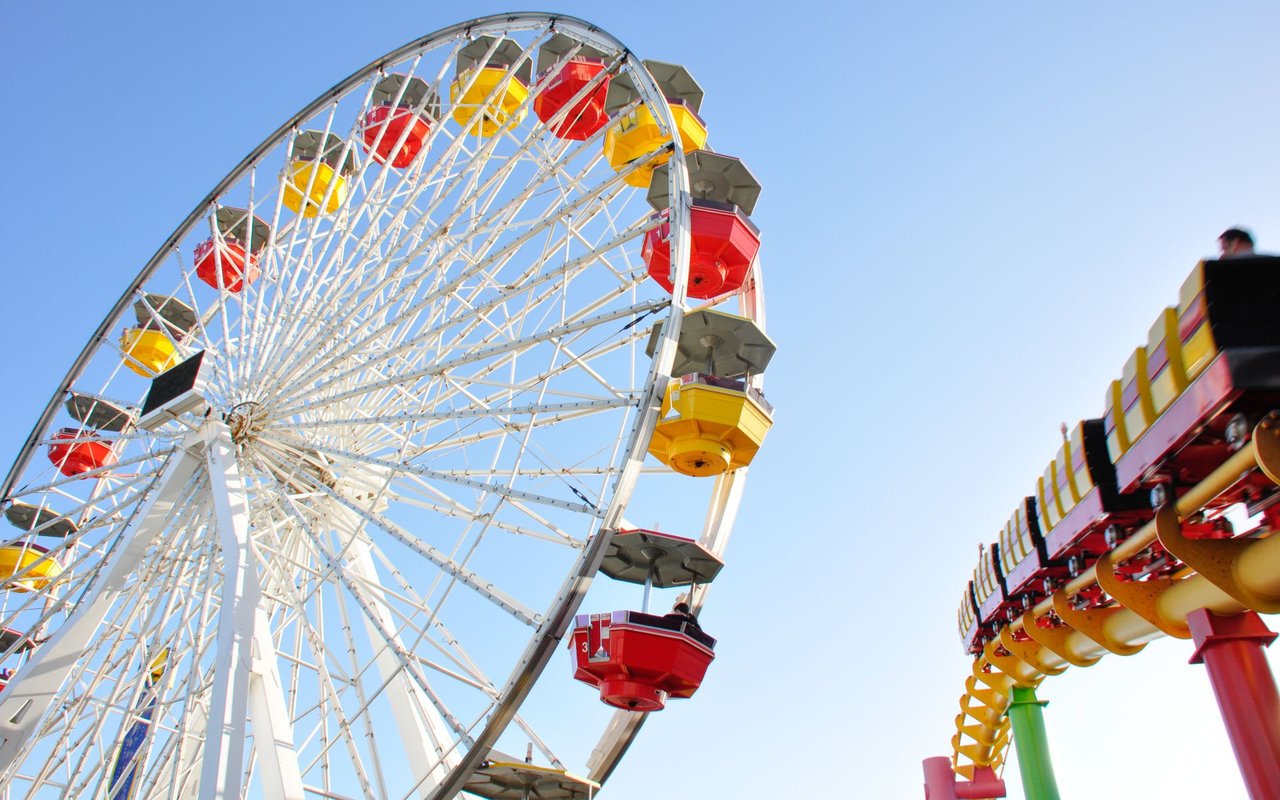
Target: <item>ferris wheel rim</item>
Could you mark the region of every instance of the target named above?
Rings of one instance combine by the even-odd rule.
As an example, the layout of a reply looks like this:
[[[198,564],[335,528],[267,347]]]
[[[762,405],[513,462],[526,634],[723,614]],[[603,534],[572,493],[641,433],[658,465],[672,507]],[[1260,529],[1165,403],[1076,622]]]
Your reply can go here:
[[[48,431],[60,404],[103,343],[110,329],[126,315],[130,304],[183,238],[189,235],[221,195],[238,182],[265,155],[280,145],[300,122],[320,112],[333,99],[380,71],[382,67],[441,42],[480,29],[509,30],[512,24],[557,24],[575,33],[584,32],[611,42],[630,58],[630,50],[597,27],[571,17],[531,13],[510,15],[496,15],[458,24],[420,38],[365,66],[334,86],[288,120],[245,157],[193,210],[163,243],[108,312],[51,397],[0,488],[0,498],[8,498],[40,443],[42,433]],[[638,463],[644,457],[645,429],[652,430],[662,372],[657,365],[667,356],[659,354],[652,361],[646,383],[648,395],[640,404],[649,409],[647,415],[638,415],[627,440],[628,461],[637,462],[629,476],[620,474],[617,486],[610,495],[610,509],[618,508],[613,522],[623,513],[615,498],[626,495],[634,485]],[[550,630],[543,638],[547,642],[557,642],[563,629],[586,588],[580,580],[576,587],[549,609],[543,619],[556,619],[561,631]],[[676,232],[677,269],[682,276],[688,265],[687,210],[682,204],[672,204],[672,230]],[[663,332],[663,341],[672,344],[678,334],[680,315],[684,305],[683,279],[676,281],[678,289],[671,303],[671,322]],[[671,156],[670,176],[678,192],[686,196],[688,189],[682,152],[676,147]],[[488,751],[480,743],[492,729],[495,737],[508,724],[510,717],[498,723],[495,717],[468,752],[477,761]],[[607,544],[610,530],[606,525],[584,553],[579,563],[590,565]],[[538,667],[518,668],[519,675],[513,672],[512,683],[540,674],[546,658]],[[648,86],[640,80],[640,93],[660,97],[650,77]],[[664,103],[654,104],[670,128],[675,126]],[[434,796],[445,797],[451,792],[447,784],[442,784]],[[633,67],[648,78],[644,67],[633,60]],[[595,570],[593,566],[581,578],[588,583]],[[467,770],[458,768],[451,774],[462,777]],[[512,711],[513,715],[522,699],[516,699]]]

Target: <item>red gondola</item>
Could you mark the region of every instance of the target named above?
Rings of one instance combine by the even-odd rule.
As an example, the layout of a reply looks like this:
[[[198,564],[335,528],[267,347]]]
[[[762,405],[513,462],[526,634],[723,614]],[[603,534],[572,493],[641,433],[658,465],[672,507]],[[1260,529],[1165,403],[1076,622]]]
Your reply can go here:
[[[707,299],[741,288],[760,246],[760,231],[741,210],[733,206],[695,198],[690,212],[691,246],[688,297]],[[671,228],[665,220],[646,235],[642,248],[642,256],[650,276],[669,292],[673,290],[670,274],[670,253],[668,243]]]
[[[393,73],[380,80],[374,89],[372,100],[376,105],[364,116],[361,132],[363,143],[374,159],[398,169],[409,166],[424,147],[431,128],[431,120],[439,117],[439,101],[434,91],[420,78]]]
[[[697,691],[714,656],[715,640],[690,623],[673,615],[661,616],[632,611],[616,611],[611,613],[576,616],[572,641],[575,663],[574,678],[599,689],[603,702],[621,709],[646,712],[663,709],[668,697],[689,698]]]
[[[213,221],[216,235],[196,246],[194,253],[197,277],[211,287],[237,293],[260,276],[260,270],[257,264],[259,254],[271,238],[271,228],[266,222],[242,208],[222,207],[216,210]],[[140,324],[145,324],[145,320],[140,319]]]
[[[214,288],[223,288],[232,293],[239,293],[246,283],[251,283],[259,277],[260,271],[256,264],[256,255],[246,252],[245,248],[237,241],[228,239],[219,244],[214,239],[209,239],[196,246],[194,253],[197,276],[204,282]]]
[[[381,163],[390,162],[392,167],[403,168],[409,165],[421,150],[430,131],[429,122],[409,109],[402,106],[379,105],[367,113],[363,122],[362,137],[373,158]]]
[[[567,110],[562,110],[606,69],[606,65],[598,59],[574,58],[565,63],[535,99],[534,110],[539,119],[550,126],[553,134],[560,138],[579,141],[589,139],[609,122],[609,115],[604,111],[610,80],[608,75],[603,76],[598,83]],[[563,116],[555,123],[550,122],[563,111]]]
[[[48,457],[63,475],[73,477],[114,463],[116,458],[110,443],[96,437],[93,432],[74,428],[63,428],[53,436],[53,442],[48,449]]]

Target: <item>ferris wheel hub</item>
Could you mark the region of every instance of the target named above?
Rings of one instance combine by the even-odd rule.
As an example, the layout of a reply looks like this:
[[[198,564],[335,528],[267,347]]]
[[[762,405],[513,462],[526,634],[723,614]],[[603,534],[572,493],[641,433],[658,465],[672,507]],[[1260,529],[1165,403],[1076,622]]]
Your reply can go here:
[[[233,442],[239,446],[255,440],[265,427],[268,415],[264,406],[256,402],[244,402],[233,406],[225,416],[225,421],[230,429]]]

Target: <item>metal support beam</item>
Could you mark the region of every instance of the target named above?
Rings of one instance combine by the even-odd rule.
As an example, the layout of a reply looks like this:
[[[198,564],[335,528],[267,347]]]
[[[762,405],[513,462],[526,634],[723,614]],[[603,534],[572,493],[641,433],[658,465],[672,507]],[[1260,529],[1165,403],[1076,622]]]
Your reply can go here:
[[[290,800],[304,800],[303,786],[268,623],[262,604],[261,586],[249,535],[249,506],[244,483],[237,466],[230,432],[224,423],[209,421],[202,428],[207,438],[207,466],[210,482],[210,493],[222,551],[224,584],[218,624],[214,682],[199,791],[200,800],[223,800],[242,797],[244,750],[248,721],[252,717],[257,768],[265,795]]]
[[[1276,638],[1257,614],[1250,612],[1234,616],[1219,616],[1203,608],[1188,614],[1188,622],[1196,649],[1189,663],[1204,663],[1206,668],[1250,797],[1254,800],[1271,800],[1280,797],[1280,696],[1263,649]]]
[[[348,551],[351,572],[361,579],[368,592],[365,600],[377,621],[365,615],[364,623],[380,674],[387,683],[386,696],[396,722],[406,762],[415,779],[415,792],[425,799],[458,763],[460,756],[453,746],[451,732],[436,708],[423,698],[421,690],[406,671],[391,646],[407,650],[400,638],[391,609],[387,606],[368,540],[358,533],[360,521],[352,516],[351,522],[354,540]]]
[[[1008,713],[1013,729],[1013,736],[1026,800],[1060,800],[1049,752],[1042,707],[1048,704],[1038,700],[1034,688],[1014,687]]]
[[[994,771],[988,767],[975,768],[973,781],[959,781],[952,767],[951,759],[944,756],[924,759],[923,763],[925,796],[926,800],[983,800],[987,798],[1004,798],[1007,792],[1004,781],[996,777]]]

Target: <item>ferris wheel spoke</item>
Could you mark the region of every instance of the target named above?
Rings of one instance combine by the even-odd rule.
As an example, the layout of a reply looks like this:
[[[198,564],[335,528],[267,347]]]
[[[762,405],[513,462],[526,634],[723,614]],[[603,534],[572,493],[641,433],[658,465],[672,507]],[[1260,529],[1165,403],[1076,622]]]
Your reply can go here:
[[[516,406],[496,406],[463,408],[441,411],[405,412],[372,416],[346,417],[297,422],[290,425],[291,430],[339,428],[358,425],[380,425],[488,417],[500,419],[569,411],[600,412],[618,408],[634,406],[639,398],[632,392],[618,397],[595,400],[554,403],[533,403]]]
[[[518,490],[501,485],[448,474],[423,466],[398,463],[322,446],[315,446],[317,451],[334,457],[342,461],[373,466],[386,471],[411,473],[429,479],[477,490],[489,495],[541,504],[598,518],[603,512],[595,506],[567,501],[546,495]]]
[[[455,518],[476,521],[487,516],[493,526],[503,530],[540,541],[582,549],[583,543],[545,517],[517,501],[508,499],[508,503],[546,530],[546,533],[508,521],[494,518],[487,512],[483,512],[478,508],[469,507],[426,482],[416,475],[402,475],[395,481],[389,499],[432,512],[446,518]]]
[[[191,505],[201,478],[196,472],[196,456],[184,451],[183,457],[170,460],[160,485],[134,519],[132,529],[113,546],[109,562],[92,585],[93,596],[79,601],[71,621],[61,626],[54,635],[37,649],[0,698],[0,735],[5,736],[0,748],[0,769],[7,772],[12,769],[34,726],[44,719],[48,704],[69,671],[76,667],[76,654],[81,652],[137,564],[159,533],[167,527],[170,513]],[[196,438],[191,446],[199,445]]]
[[[347,591],[342,595],[356,604],[374,641],[375,651],[394,656],[394,665],[384,677],[383,686],[398,674],[403,673],[412,679],[414,689],[429,698],[441,717],[456,734],[465,736],[465,728],[452,715],[431,689],[418,667],[418,661],[406,650],[399,637],[399,631],[384,604],[385,591],[368,570],[372,568],[372,563],[361,552],[369,546],[353,535],[343,547],[349,558],[354,556],[354,566],[348,569],[335,568],[331,574]],[[341,560],[339,554],[331,551],[313,531],[312,538],[319,554],[329,563],[335,565]],[[363,666],[356,665],[352,675],[357,675],[363,670]],[[309,529],[305,521],[299,519],[300,524]],[[340,611],[345,607],[339,603]]]
[[[512,358],[508,357],[486,365],[480,370],[471,374],[456,372],[448,376],[448,381],[454,389],[441,399],[450,399],[460,394],[477,403],[464,387],[488,387],[496,390],[485,402],[495,402],[536,390],[543,396],[549,395],[591,401],[599,398],[598,394],[568,388],[567,382],[555,380],[564,377],[580,365],[580,361],[566,359],[533,376],[518,383],[498,381],[488,377],[503,367],[510,366]],[[601,358],[630,345],[638,338],[640,334],[632,334],[604,345],[594,347],[590,354],[591,358]],[[634,395],[634,391],[626,388],[616,388],[609,386],[610,393],[615,400]],[[560,416],[575,417],[580,415],[571,412]]]
[[[388,555],[380,549],[370,546],[369,553],[381,566],[381,570],[390,576],[400,588],[397,599],[404,610],[392,609],[403,628],[414,633],[414,643],[425,642],[458,668],[461,672],[454,671],[421,656],[417,656],[423,664],[491,697],[496,697],[497,689],[476,662],[467,653],[458,640],[440,619],[436,610],[431,609]],[[430,629],[436,629],[443,641],[438,641],[430,635]],[[380,586],[380,590],[391,596],[390,591]]]
[[[374,647],[374,657],[379,666],[408,757],[416,764],[414,771],[415,785],[433,787],[443,777],[445,769],[456,763],[456,758],[436,756],[451,751],[454,736],[465,737],[465,732],[438,695],[424,684],[421,690],[412,679],[400,655],[412,658],[419,642],[426,638],[425,631],[415,631],[410,617],[395,614],[395,607],[388,601],[394,599],[377,578],[372,545],[366,541],[358,541],[353,549],[353,573],[364,583],[369,594],[370,607],[365,616],[366,626]],[[421,657],[416,657],[417,667],[425,666],[442,675],[474,687],[476,682]],[[407,632],[413,635],[407,645],[401,637]],[[425,691],[428,705],[422,702],[420,691]],[[421,611],[421,605],[413,605],[416,611]]]
[[[343,283],[338,289],[339,293],[345,292],[355,281],[359,276],[359,271],[349,271]],[[331,272],[337,263],[337,259],[330,259],[321,270],[308,273],[312,275],[326,275]],[[407,198],[401,198],[403,203],[403,213],[407,213],[412,204],[412,197]],[[361,212],[372,197],[366,192],[360,210]],[[420,224],[429,223],[430,216],[428,212],[420,217]],[[405,258],[402,264],[406,267],[411,262],[412,258]],[[312,282],[318,286],[322,282],[318,279]],[[423,182],[418,185],[426,187],[429,183]],[[295,325],[292,330],[297,330]],[[291,338],[286,336],[285,340]]]
[[[606,191],[620,192],[624,185],[615,181],[594,188],[542,217],[523,234],[501,248],[485,257],[475,261],[446,283],[415,303],[413,308],[428,306],[454,291],[466,281],[505,261],[520,250],[538,235],[559,224],[583,208],[606,204],[607,200],[598,203]],[[341,331],[341,326],[350,326],[355,309],[346,314],[315,338],[319,342],[329,341],[329,337],[337,336]],[[316,355],[317,345],[300,352],[299,357],[304,363]],[[441,257],[446,263],[456,258],[459,246]],[[323,363],[315,366],[323,367]]]
[[[538,614],[498,588],[495,582],[486,579],[472,571],[385,517],[362,507],[322,483],[316,482],[313,488],[344,508],[364,523],[371,525],[391,536],[397,542],[430,561],[455,580],[459,581],[525,625],[536,625],[540,620]],[[317,548],[323,548],[322,542],[314,541]]]
[[[436,457],[452,453],[482,442],[510,437],[517,428],[507,424],[466,435],[455,433],[408,451],[414,459],[427,454]],[[576,412],[536,418],[527,423],[527,427],[550,427],[596,415],[595,412]]]
[[[417,353],[420,359],[429,352],[428,346],[440,341],[445,334],[449,332],[452,323],[449,324],[435,327],[413,337],[398,347],[381,349],[382,355],[374,357],[384,360],[399,356],[406,352]],[[520,291],[531,291],[535,284],[542,284],[569,274],[581,265],[581,262],[569,264],[541,277],[535,282],[531,282]],[[496,298],[475,309],[476,314],[484,313],[509,301],[510,296]],[[285,402],[300,395],[296,388],[291,394],[284,394],[279,397],[279,402]],[[465,337],[476,327],[474,322],[457,333]],[[366,343],[371,341],[372,336],[352,348],[368,349]]]
[[[459,378],[470,384],[486,385],[509,391],[515,391],[519,385],[485,380],[483,376],[490,374],[505,366],[512,364],[512,356],[508,356],[485,365],[480,373],[464,377],[459,373],[455,373],[448,378],[454,385],[454,389],[436,398],[436,405],[452,396],[456,391],[461,391]],[[525,387],[532,388],[548,382],[556,376],[566,372],[574,363],[568,362],[548,370],[522,382]],[[635,340],[641,334],[632,332],[608,345],[594,347],[592,354],[593,358],[601,357]],[[307,411],[313,411],[335,402],[343,402],[348,399],[354,399],[357,395],[348,390],[347,396],[325,398],[325,402],[317,401],[310,402],[307,407]],[[591,395],[548,388],[549,394],[587,399],[593,399]],[[372,395],[366,401],[386,401],[387,397]],[[428,395],[424,388],[418,391],[424,400]],[[618,390],[611,390],[615,396],[620,396]],[[634,326],[634,320],[623,329]],[[433,377],[425,375],[430,381],[434,381]]]
[[[113,714],[126,714],[136,712],[147,690],[139,679],[146,671],[146,664],[156,657],[157,643],[167,639],[166,630],[171,624],[181,598],[188,605],[192,598],[201,596],[195,592],[163,591],[160,587],[172,587],[186,584],[181,575],[183,564],[181,559],[170,559],[168,571],[155,574],[150,583],[159,585],[154,593],[142,593],[143,598],[159,597],[163,602],[159,605],[145,603],[103,623],[118,631],[118,642],[132,642],[128,650],[105,653],[97,664],[90,660],[89,665],[99,675],[120,676],[110,694],[94,690],[93,686],[86,687],[84,701],[100,708],[97,725],[84,732],[85,741],[113,741],[106,727]],[[116,732],[112,745],[100,754],[77,745],[82,755],[80,763],[71,768],[70,775],[84,777],[77,793],[85,793],[92,778],[103,781],[107,753],[118,752],[128,728],[121,726]],[[139,760],[134,762],[140,765],[141,753],[150,748],[157,735],[170,733],[160,722],[150,728],[139,752]],[[189,611],[189,605],[183,611]]]
[[[79,754],[77,763],[65,761],[70,767],[67,777],[84,776],[83,788],[91,778],[104,779],[100,768],[105,762],[105,752],[97,749],[96,743],[103,741],[105,725],[119,714],[128,713],[134,708],[139,676],[145,673],[149,650],[160,637],[160,631],[171,617],[180,598],[189,602],[192,594],[159,591],[141,593],[142,598],[159,597],[163,602],[159,605],[148,602],[133,604],[117,603],[103,623],[106,629],[119,631],[117,638],[105,640],[110,646],[86,651],[64,685],[65,697],[62,714],[48,717],[39,732],[43,745],[48,746],[47,736],[60,729],[59,739],[53,744],[54,751]],[[150,564],[165,565],[153,557],[145,560],[141,571],[152,576],[148,584],[171,586],[182,567],[182,559],[170,559],[168,570],[153,570]],[[77,718],[74,713],[68,715],[66,710],[78,707],[94,710],[88,716],[89,726],[63,725],[63,718]],[[81,680],[87,674],[88,682]]]
[[[639,303],[560,326],[555,326],[544,331],[515,340],[479,349],[462,356],[421,367],[363,386],[327,396],[327,402],[338,402],[393,385],[401,385],[437,374],[451,373],[460,367],[529,349],[536,345],[576,335],[619,320],[629,320],[641,314],[665,307],[665,301],[652,300]],[[313,388],[317,392],[322,392],[349,375],[341,373],[329,381]],[[297,413],[300,409],[287,408],[278,413],[282,416]],[[591,374],[604,385],[609,384],[592,371]],[[585,368],[581,360],[575,358],[575,363]]]
[[[342,695],[358,684],[354,677],[358,671],[345,671],[331,658],[332,648],[326,647],[322,632],[310,621],[307,611],[309,602],[289,586],[285,590],[291,597],[294,611],[276,627],[276,636],[280,637],[290,624],[303,633],[295,638],[295,654],[287,660],[292,666],[289,684],[289,715],[297,729],[304,721],[312,730],[298,738],[298,753],[305,754],[313,750],[313,742],[318,742],[318,749],[311,762],[303,765],[303,774],[309,774],[317,764],[326,764],[330,749],[339,739],[345,744],[348,757],[363,787],[372,785],[354,738],[347,734],[352,724],[343,709]],[[303,673],[314,677],[314,688],[319,694],[311,708],[300,709],[297,704],[299,693],[299,679]],[[331,737],[326,724],[332,717],[338,720],[339,735],[336,740]],[[314,605],[314,615],[319,625],[326,618],[320,605]],[[304,646],[310,649],[315,658],[305,662],[300,656]],[[348,653],[354,653],[354,648],[348,647]]]
[[[284,253],[297,254],[297,261],[308,261],[318,239],[327,241],[326,234],[321,232],[325,225],[330,234],[342,223],[338,220],[330,220],[318,214],[308,223],[301,214],[288,229],[287,242],[284,246]],[[297,298],[301,290],[299,281],[309,274],[306,270],[295,269],[281,271],[288,276],[273,295],[280,304],[274,310],[279,313],[286,310],[291,298]],[[326,141],[332,130],[338,107],[337,103],[330,102],[320,137],[321,141]],[[278,336],[257,339],[267,348],[253,354],[255,363],[262,363],[273,355],[271,349]],[[310,197],[314,190],[314,183],[317,172],[312,170],[308,177],[306,186],[300,188],[304,196]],[[281,320],[278,313],[265,316],[268,322],[268,330],[278,330]],[[279,191],[275,201],[275,219],[279,220],[285,192]],[[328,202],[337,185],[327,185],[319,204],[321,207]],[[350,142],[348,137],[337,157],[342,164],[350,152]],[[286,152],[292,153],[298,132],[295,128],[288,140]],[[277,179],[282,185],[286,180],[283,173]]]
[[[72,497],[61,491],[69,487],[83,486],[85,480],[100,479],[112,479],[121,473],[122,468],[141,464],[168,456],[172,451],[167,450],[154,453],[146,453],[68,477],[61,477],[44,483],[28,485],[16,488],[10,495],[8,499],[16,499],[56,493],[61,496]],[[129,481],[129,486],[134,486],[154,480],[155,474],[145,471]]]

